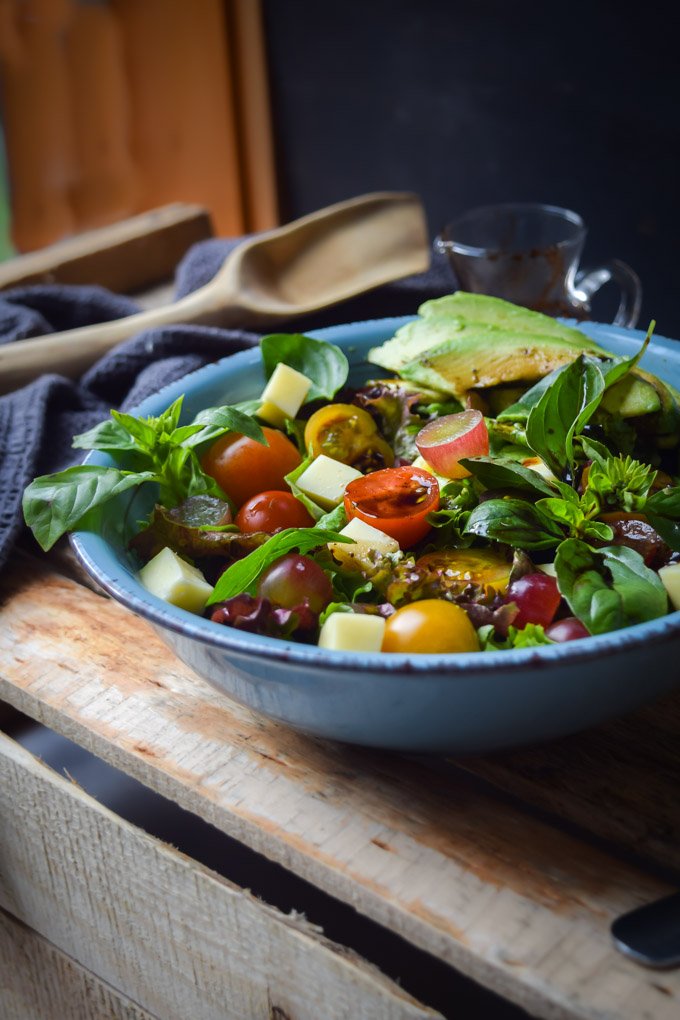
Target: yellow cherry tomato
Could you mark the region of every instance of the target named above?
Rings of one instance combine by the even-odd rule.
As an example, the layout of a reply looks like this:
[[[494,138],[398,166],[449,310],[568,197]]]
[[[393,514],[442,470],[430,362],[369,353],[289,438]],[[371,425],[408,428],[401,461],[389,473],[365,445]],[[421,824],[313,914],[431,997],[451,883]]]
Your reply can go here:
[[[327,405],[314,412],[306,424],[304,435],[305,445],[310,455],[315,457],[322,454],[366,472],[393,466],[395,456],[390,446],[379,434],[374,420],[368,411],[351,404],[336,403]]]
[[[410,653],[442,653],[475,652],[480,650],[476,631],[465,611],[456,604],[441,599],[426,599],[403,606],[387,619],[382,647],[383,652]]]
[[[509,586],[512,564],[504,554],[491,549],[470,549],[444,549],[427,553],[417,560],[416,566],[427,570],[451,580],[476,584],[482,587],[488,595],[492,590],[503,595]]]

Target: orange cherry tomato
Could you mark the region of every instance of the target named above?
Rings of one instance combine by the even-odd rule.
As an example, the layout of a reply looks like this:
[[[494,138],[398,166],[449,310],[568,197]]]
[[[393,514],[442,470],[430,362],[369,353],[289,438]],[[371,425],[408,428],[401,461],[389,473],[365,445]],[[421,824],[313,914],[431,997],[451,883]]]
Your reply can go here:
[[[203,470],[210,475],[239,508],[254,495],[267,490],[286,490],[285,476],[302,462],[296,446],[278,430],[263,426],[263,432],[267,440],[266,446],[238,433],[231,432],[221,437],[207,450],[202,459]]]
[[[429,513],[439,509],[439,486],[433,475],[424,470],[410,466],[380,470],[356,479],[349,483],[345,491],[344,504],[348,519],[356,517],[378,528],[398,541],[402,549],[412,546],[427,534],[431,527],[426,518]]]
[[[235,518],[235,523],[240,530],[245,533],[264,532],[272,534],[288,528],[314,527],[314,520],[300,500],[289,491],[268,490],[255,495],[242,504]]]
[[[421,653],[479,652],[479,641],[476,631],[464,609],[453,603],[438,599],[426,599],[403,606],[387,619],[382,647],[383,652]]]
[[[394,461],[394,453],[387,441],[380,436],[375,421],[369,412],[353,404],[336,403],[324,406],[312,414],[305,427],[304,436],[305,445],[310,455],[314,457],[323,454],[365,472],[385,467],[391,467]]]

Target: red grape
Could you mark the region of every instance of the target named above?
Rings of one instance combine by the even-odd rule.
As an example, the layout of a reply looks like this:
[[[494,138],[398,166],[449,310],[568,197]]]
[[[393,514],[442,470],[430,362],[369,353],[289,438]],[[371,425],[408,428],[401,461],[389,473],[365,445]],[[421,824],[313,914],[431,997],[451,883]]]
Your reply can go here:
[[[588,631],[582,622],[573,616],[564,618],[551,624],[546,630],[546,636],[552,640],[558,642],[564,642],[590,636]]]
[[[513,582],[507,590],[506,602],[513,602],[517,605],[519,612],[512,624],[519,629],[524,628],[528,623],[539,624],[545,627],[551,623],[559,607],[561,598],[555,578],[541,572],[527,574]]]
[[[261,577],[258,587],[258,594],[277,606],[292,609],[306,603],[316,613],[321,612],[333,597],[333,592],[331,582],[320,566],[312,558],[296,553],[289,553],[272,564]]]

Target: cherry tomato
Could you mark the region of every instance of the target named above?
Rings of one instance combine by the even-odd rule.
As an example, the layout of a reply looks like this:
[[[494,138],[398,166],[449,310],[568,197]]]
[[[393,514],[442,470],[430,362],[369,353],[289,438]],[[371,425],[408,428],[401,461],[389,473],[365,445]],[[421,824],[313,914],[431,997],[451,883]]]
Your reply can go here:
[[[245,533],[264,532],[272,534],[287,528],[297,528],[312,527],[315,522],[303,504],[289,491],[268,490],[257,494],[244,502],[235,517],[235,523],[240,530]]]
[[[273,563],[262,576],[258,585],[258,594],[277,606],[292,609],[306,602],[314,612],[319,613],[331,600],[333,593],[331,582],[320,566],[312,558],[296,553],[289,553]]]
[[[504,594],[509,584],[512,564],[504,554],[491,549],[442,549],[425,554],[417,559],[415,568],[422,568],[439,576],[480,585],[488,592],[492,590],[500,594]]]
[[[424,470],[408,466],[384,469],[351,481],[345,490],[344,503],[348,519],[356,517],[378,528],[398,541],[402,548],[407,548],[422,539],[431,529],[426,516],[439,508],[439,486],[433,475]]]
[[[561,599],[556,580],[551,576],[538,571],[523,576],[511,584],[507,590],[506,601],[516,603],[519,611],[517,617],[512,621],[514,626],[520,629],[524,628],[528,623],[539,624],[547,627],[552,621],[559,607]]]
[[[254,495],[267,490],[285,490],[285,476],[301,463],[301,457],[294,444],[277,429],[264,427],[263,432],[267,440],[266,446],[238,433],[231,432],[219,438],[202,457],[202,469],[215,480],[221,488],[234,502],[238,508]]]
[[[388,443],[379,435],[376,423],[368,411],[351,404],[335,403],[321,408],[312,414],[305,428],[304,439],[307,450],[314,457],[323,454],[365,472],[392,466],[394,462],[394,454]]]
[[[459,606],[445,600],[426,599],[403,606],[387,619],[382,647],[383,652],[430,653],[472,652],[479,651],[479,642],[476,631],[465,611]]]

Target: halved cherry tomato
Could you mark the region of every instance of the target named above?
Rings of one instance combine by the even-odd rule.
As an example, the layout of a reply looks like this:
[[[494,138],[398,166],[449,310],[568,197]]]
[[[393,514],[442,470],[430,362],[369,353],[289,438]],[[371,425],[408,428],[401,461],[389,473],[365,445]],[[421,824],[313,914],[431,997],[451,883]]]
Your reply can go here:
[[[358,478],[349,483],[345,491],[344,504],[348,519],[356,517],[378,528],[398,541],[403,549],[416,543],[428,533],[431,527],[426,518],[429,513],[438,509],[440,500],[438,483],[432,474],[424,470],[409,465],[400,467],[384,469]]]
[[[289,491],[268,490],[257,494],[246,501],[241,507],[235,517],[235,523],[240,530],[245,533],[264,532],[272,534],[287,528],[296,528],[313,527],[314,520],[300,500]]]
[[[394,462],[394,453],[388,443],[379,435],[376,423],[368,411],[351,404],[337,403],[327,405],[313,413],[306,425],[304,435],[305,445],[311,456],[325,455],[365,472],[391,466]]]
[[[202,457],[202,468],[239,507],[254,495],[267,490],[282,490],[286,489],[285,476],[301,463],[301,457],[294,444],[276,429],[264,427],[263,431],[268,443],[266,446],[238,433],[231,432],[219,438]]]
[[[479,641],[476,631],[464,609],[448,601],[437,599],[426,599],[403,606],[387,619],[382,647],[383,652],[430,653],[479,652]]]
[[[418,558],[415,568],[422,568],[439,576],[443,575],[454,580],[479,585],[489,594],[492,590],[503,595],[508,588],[513,563],[502,553],[492,549],[443,549],[430,552]]]

